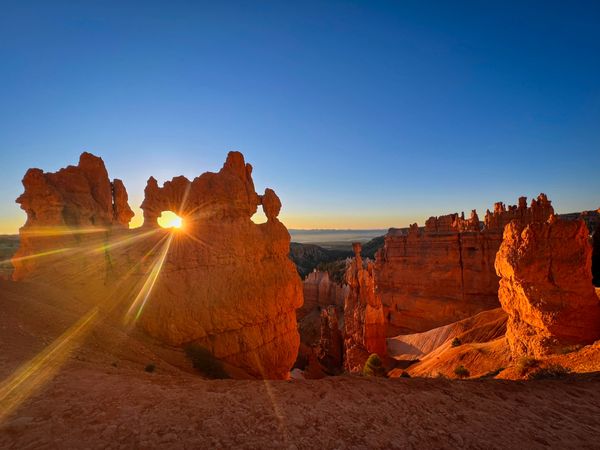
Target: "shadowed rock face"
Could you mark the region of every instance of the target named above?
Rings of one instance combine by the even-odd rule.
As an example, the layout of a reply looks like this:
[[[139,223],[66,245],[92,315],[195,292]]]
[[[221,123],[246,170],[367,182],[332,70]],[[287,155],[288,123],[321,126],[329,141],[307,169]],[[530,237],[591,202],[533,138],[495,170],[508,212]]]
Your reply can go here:
[[[592,271],[593,275],[593,281],[595,286],[600,287],[600,223],[598,223],[594,232],[592,241],[593,243]],[[598,209],[598,213],[600,213],[600,209]]]
[[[344,312],[344,336],[345,358],[344,364],[346,369],[351,372],[361,372],[366,361],[371,353],[376,353],[381,357],[386,356],[385,320],[381,301],[375,289],[374,266],[369,260],[364,268],[360,253],[361,249],[360,243],[354,243],[353,248],[355,252],[355,257],[348,266],[345,276],[349,289],[345,299]]]
[[[127,229],[129,221],[134,215],[127,202],[127,193],[121,180],[116,179],[111,182],[102,159],[86,152],[81,154],[78,166],[69,166],[54,173],[45,173],[39,169],[29,169],[22,180],[25,191],[16,201],[27,214],[27,222],[20,230],[20,246],[13,258],[14,271],[13,278],[17,280],[43,275],[52,280],[51,271],[57,279],[67,278],[71,279],[80,278],[81,273],[87,273],[89,282],[96,281],[103,282],[106,275],[106,266],[96,267],[97,254],[80,255],[75,264],[58,264],[38,255],[46,253],[61,255],[59,262],[67,262],[72,249],[80,248],[88,245],[92,248],[106,244],[109,235]]]
[[[281,204],[274,191],[267,189],[262,197],[256,194],[251,176],[252,169],[240,153],[231,152],[219,173],[206,173],[190,182],[183,177],[178,177],[158,188],[154,179],[150,178],[142,206],[147,227],[156,227],[156,219],[162,210],[172,210],[184,219],[184,231],[175,234],[153,291],[153,298],[146,305],[140,319],[141,326],[151,335],[174,345],[197,343],[210,349],[215,356],[254,375],[269,378],[285,378],[295,360],[299,343],[295,310],[302,305],[302,285],[293,263],[288,258],[290,238],[286,228],[277,218]],[[268,219],[265,224],[255,224],[250,219],[260,203]]]
[[[285,378],[296,357],[299,342],[295,311],[302,303],[302,286],[293,264],[288,258],[290,237],[284,225],[277,218],[282,203],[270,188],[261,196],[255,192],[251,175],[252,169],[239,152],[230,152],[221,171],[214,173],[206,173],[190,181],[183,177],[174,178],[160,187],[154,178],[149,179],[142,205],[145,221],[142,229],[130,230],[126,228],[133,214],[127,203],[127,192],[119,179],[111,183],[101,158],[83,153],[78,166],[70,166],[55,173],[44,173],[38,169],[28,171],[23,181],[26,192],[17,200],[29,216],[26,225],[20,230],[21,246],[13,261],[16,268],[14,278],[40,281],[72,291],[83,303],[104,308],[111,317],[138,325],[149,334],[167,343],[178,346],[193,343],[206,347],[217,357],[253,376],[268,378]],[[164,230],[158,226],[157,219],[164,210],[173,211],[184,219],[184,228],[179,231]],[[268,219],[264,224],[254,224],[250,218],[261,204]]]
[[[375,270],[376,286],[384,307],[387,323],[387,336],[421,332],[461,320],[482,311],[498,307],[498,279],[494,267],[495,256],[502,240],[502,232],[506,223],[516,220],[524,224],[547,219],[554,211],[545,194],[541,194],[527,207],[526,197],[520,197],[518,205],[505,207],[503,203],[495,203],[494,212],[487,211],[483,226],[479,221],[476,211],[472,211],[470,218],[465,220],[464,215],[452,214],[428,219],[423,230],[414,223],[407,232],[391,229],[386,236],[384,248],[377,252]]]
[[[503,242],[498,252],[495,264],[500,280],[499,296],[502,307],[509,316],[506,335],[513,355],[531,355],[537,357],[556,352],[565,346],[591,343],[600,338],[600,304],[592,284],[591,267],[591,248],[585,223],[581,220],[566,221],[552,218],[546,223],[533,223],[525,227],[514,221],[505,228]]]

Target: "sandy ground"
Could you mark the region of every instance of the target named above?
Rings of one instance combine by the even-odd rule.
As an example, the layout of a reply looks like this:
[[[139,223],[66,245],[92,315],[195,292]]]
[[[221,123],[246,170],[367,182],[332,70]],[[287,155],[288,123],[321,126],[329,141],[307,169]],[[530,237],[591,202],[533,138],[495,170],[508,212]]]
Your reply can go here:
[[[597,448],[600,444],[600,377],[587,376],[577,380],[524,382],[490,380],[480,381],[453,381],[437,379],[368,379],[356,377],[340,377],[318,380],[264,382],[260,381],[204,380],[187,375],[135,372],[119,369],[103,370],[75,362],[68,365],[36,395],[25,402],[0,428],[0,448],[33,448],[362,448]]]
[[[181,352],[162,347],[138,334],[124,332],[87,307],[48,289],[0,281],[0,448],[20,449],[39,448],[171,448],[296,448],[300,449],[359,448],[600,448],[600,374],[581,375],[562,380],[526,381],[490,380],[455,380],[417,378],[377,379],[347,376],[313,380],[274,381],[238,380],[205,380],[195,373]],[[157,366],[153,374],[143,370],[149,362]]]

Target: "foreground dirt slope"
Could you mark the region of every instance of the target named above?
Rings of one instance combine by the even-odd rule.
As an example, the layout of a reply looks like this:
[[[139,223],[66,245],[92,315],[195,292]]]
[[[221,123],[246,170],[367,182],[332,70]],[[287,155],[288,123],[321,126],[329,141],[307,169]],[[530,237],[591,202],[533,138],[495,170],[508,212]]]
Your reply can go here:
[[[353,377],[338,377],[320,380],[263,382],[232,380],[206,381],[183,375],[177,376],[92,368],[76,363],[65,369],[37,396],[29,401],[0,428],[0,447],[5,448],[134,448],[283,448],[463,448],[593,448],[600,440],[600,381],[599,377],[565,381],[512,382],[491,380],[462,382],[432,379],[368,379]]]

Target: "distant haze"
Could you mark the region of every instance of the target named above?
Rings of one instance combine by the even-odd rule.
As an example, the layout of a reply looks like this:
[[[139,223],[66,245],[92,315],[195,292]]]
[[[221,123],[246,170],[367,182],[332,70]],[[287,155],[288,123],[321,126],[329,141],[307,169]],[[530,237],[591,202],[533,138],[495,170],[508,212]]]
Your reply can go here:
[[[346,244],[354,242],[358,242],[365,243],[376,237],[385,235],[388,229],[362,230],[306,230],[290,229],[289,231],[293,242],[318,244],[327,247],[334,246],[336,247],[341,244]]]

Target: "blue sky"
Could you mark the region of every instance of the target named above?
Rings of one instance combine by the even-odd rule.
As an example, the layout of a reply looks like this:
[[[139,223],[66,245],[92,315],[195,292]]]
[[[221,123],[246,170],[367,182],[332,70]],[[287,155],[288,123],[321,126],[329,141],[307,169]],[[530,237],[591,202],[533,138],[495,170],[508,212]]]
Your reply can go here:
[[[256,188],[274,187],[284,205],[280,218],[291,228],[382,228],[405,225],[435,215],[477,208],[481,214],[496,201],[515,203],[518,196],[547,192],[559,213],[600,207],[600,2],[376,2],[125,2],[3,2],[0,18],[0,232],[16,232],[25,217],[13,200],[23,191],[20,180],[29,166],[52,170],[75,163],[84,149],[103,157],[111,176],[124,179],[133,208],[141,203],[145,181],[152,174],[161,182],[181,173],[191,178],[207,170],[219,170],[229,149],[241,150],[253,165]]]

